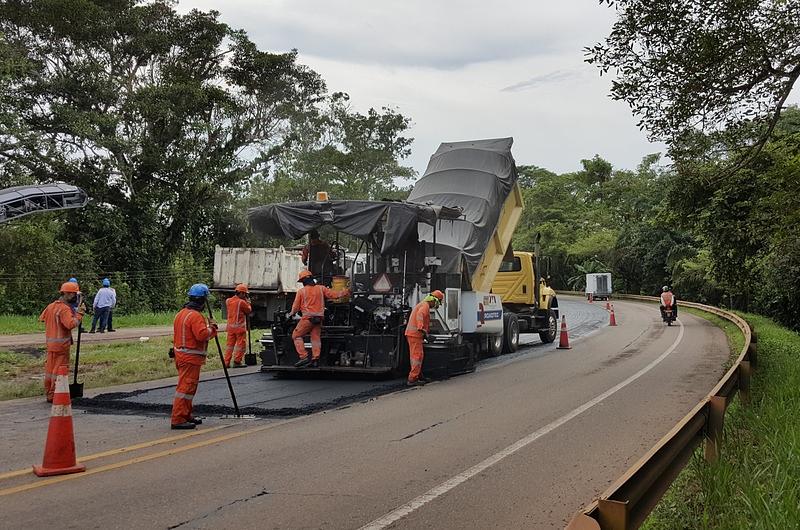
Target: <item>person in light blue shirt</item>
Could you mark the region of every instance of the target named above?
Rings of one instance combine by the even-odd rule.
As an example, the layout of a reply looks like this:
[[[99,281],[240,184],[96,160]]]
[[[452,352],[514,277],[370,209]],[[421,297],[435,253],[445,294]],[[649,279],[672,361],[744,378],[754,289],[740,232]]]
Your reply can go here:
[[[116,293],[110,286],[110,280],[106,277],[102,282],[103,287],[95,295],[93,304],[94,312],[91,328],[89,333],[95,333],[97,324],[99,323],[99,332],[104,334],[108,323],[108,317],[112,309],[116,304]]]

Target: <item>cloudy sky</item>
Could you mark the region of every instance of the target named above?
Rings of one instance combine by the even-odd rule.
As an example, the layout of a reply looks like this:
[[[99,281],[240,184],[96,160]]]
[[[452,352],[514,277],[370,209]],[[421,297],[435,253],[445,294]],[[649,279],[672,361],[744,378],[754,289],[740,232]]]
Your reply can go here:
[[[392,106],[413,120],[413,155],[406,161],[421,174],[440,142],[506,136],[514,136],[513,152],[518,164],[534,164],[559,172],[578,170],[580,159],[599,154],[620,168],[632,168],[648,153],[664,151],[662,145],[649,143],[625,104],[609,100],[609,78],[600,78],[597,69],[583,62],[583,48],[604,39],[614,19],[614,12],[593,0],[552,1],[398,0],[181,0],[180,9],[217,9],[226,23],[246,30],[260,48],[278,52],[298,48],[300,60],[324,76],[330,91],[348,91],[357,110]]]

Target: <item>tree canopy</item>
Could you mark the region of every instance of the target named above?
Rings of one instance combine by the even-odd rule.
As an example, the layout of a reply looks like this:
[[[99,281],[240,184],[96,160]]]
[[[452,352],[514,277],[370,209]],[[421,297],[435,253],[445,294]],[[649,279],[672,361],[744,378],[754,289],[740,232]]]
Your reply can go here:
[[[600,0],[617,11],[618,18],[605,41],[586,49],[587,62],[598,65],[601,72],[613,74],[611,96],[628,104],[652,139],[666,141],[670,148],[670,155],[676,160],[701,156],[709,146],[704,142],[699,153],[696,144],[707,135],[735,138],[740,146],[749,148],[736,151],[736,163],[743,163],[767,142],[790,92],[800,76],[800,0],[707,0],[700,2],[652,2],[644,0]]]

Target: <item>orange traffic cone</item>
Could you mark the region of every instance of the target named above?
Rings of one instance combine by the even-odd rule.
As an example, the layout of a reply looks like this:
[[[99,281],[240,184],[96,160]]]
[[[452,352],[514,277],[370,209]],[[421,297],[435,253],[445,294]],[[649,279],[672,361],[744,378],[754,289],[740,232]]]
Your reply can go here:
[[[617,326],[613,305],[611,305],[610,308],[610,317],[609,326]]]
[[[33,466],[34,473],[39,477],[75,473],[85,471],[85,466],[77,463],[74,439],[70,395],[68,381],[68,367],[64,365],[58,367],[56,385],[42,466]]]
[[[562,315],[561,327],[559,343],[557,349],[571,349],[569,342],[567,326],[564,315]]]

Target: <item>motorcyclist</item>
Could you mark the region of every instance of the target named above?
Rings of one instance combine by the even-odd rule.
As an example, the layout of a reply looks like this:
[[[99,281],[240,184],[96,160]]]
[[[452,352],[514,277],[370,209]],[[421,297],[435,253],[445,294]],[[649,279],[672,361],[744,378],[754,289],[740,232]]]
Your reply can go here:
[[[662,319],[666,318],[665,317],[665,310],[671,308],[673,312],[673,316],[677,319],[677,300],[669,286],[666,285],[662,287],[662,291],[660,299],[661,303],[660,308]]]

